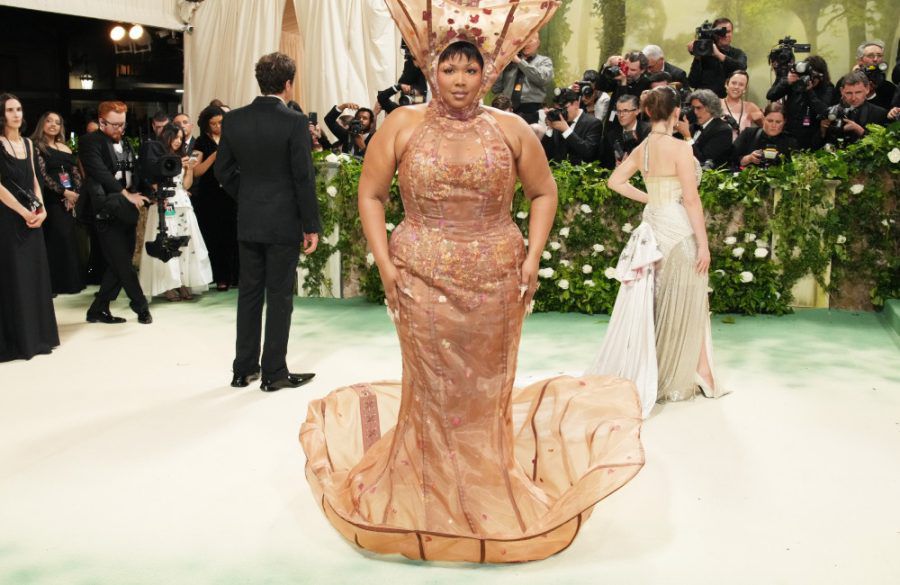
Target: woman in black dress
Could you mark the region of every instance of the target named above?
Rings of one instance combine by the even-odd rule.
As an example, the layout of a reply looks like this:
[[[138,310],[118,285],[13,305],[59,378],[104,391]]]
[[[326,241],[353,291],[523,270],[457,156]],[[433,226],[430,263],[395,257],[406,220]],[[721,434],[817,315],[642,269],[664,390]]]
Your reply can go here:
[[[0,199],[0,362],[18,359],[29,359],[37,354],[48,353],[59,344],[46,252],[41,226],[47,216],[42,206],[33,211],[35,201],[42,203],[42,195],[34,168],[33,147],[30,140],[20,135],[24,121],[21,102],[12,94],[1,94],[0,99]]]
[[[53,294],[73,294],[85,289],[85,269],[79,256],[74,211],[81,189],[82,178],[74,155],[65,142],[65,128],[61,116],[54,112],[47,112],[41,116],[32,138],[35,149],[36,168],[45,198],[47,219],[43,226]]]
[[[739,170],[754,165],[765,168],[790,160],[792,151],[798,150],[797,141],[791,136],[784,132],[785,124],[784,106],[779,102],[770,102],[765,109],[762,128],[752,127],[742,130],[734,144],[732,162],[734,167]]]
[[[237,212],[236,203],[221,186],[214,175],[213,168],[215,162],[225,111],[220,107],[211,104],[200,113],[198,123],[201,133],[195,144],[194,149],[201,151],[203,156],[202,161],[194,167],[194,176],[198,179],[197,188],[192,201],[202,235],[208,249],[217,291],[227,291],[231,285],[237,284],[238,276],[237,232]]]

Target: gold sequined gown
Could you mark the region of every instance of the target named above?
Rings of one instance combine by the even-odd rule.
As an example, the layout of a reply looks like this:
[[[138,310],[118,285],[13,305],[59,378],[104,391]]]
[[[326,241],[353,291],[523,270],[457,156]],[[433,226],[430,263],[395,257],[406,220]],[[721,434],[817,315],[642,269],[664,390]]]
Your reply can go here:
[[[307,478],[330,523],[352,544],[380,553],[398,553],[413,559],[483,562],[514,562],[541,559],[568,547],[595,503],[628,482],[645,462],[639,436],[641,419],[639,399],[631,382],[615,377],[555,378],[519,390],[512,387],[525,308],[519,293],[520,272],[525,253],[523,238],[509,214],[516,179],[515,162],[494,115],[479,106],[461,117],[444,110],[439,94],[429,105],[423,122],[414,132],[399,163],[399,181],[406,217],[390,237],[390,254],[400,273],[399,316],[396,323],[402,354],[402,382],[363,383],[340,389],[311,404],[299,438],[307,455]]]

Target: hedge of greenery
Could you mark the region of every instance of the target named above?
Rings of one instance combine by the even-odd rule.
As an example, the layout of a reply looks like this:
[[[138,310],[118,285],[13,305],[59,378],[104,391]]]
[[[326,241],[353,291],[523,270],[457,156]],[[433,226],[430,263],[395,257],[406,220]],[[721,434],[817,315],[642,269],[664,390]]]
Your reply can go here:
[[[871,127],[869,136],[844,150],[797,154],[790,163],[764,170],[752,168],[739,173],[712,171],[704,173],[700,191],[706,213],[712,258],[710,304],[714,312],[783,314],[790,311],[791,287],[804,275],[811,274],[832,293],[840,295],[842,288],[868,287],[870,306],[881,307],[886,299],[900,297],[900,236],[896,222],[900,163],[900,123],[887,128]],[[608,171],[592,164],[577,166],[564,163],[552,165],[560,196],[557,218],[541,263],[540,287],[535,298],[535,311],[607,313],[612,309],[619,284],[608,275],[632,230],[640,222],[641,206],[607,189]],[[325,234],[338,227],[341,235],[336,245],[324,243],[316,254],[301,259],[307,294],[317,294],[330,285],[323,271],[331,253],[341,251],[344,282],[358,278],[360,292],[375,303],[384,300],[378,272],[367,250],[357,212],[356,195],[361,163],[346,156],[319,156],[318,194]],[[395,180],[386,213],[388,231],[403,220],[403,210]],[[527,239],[529,204],[519,189],[511,211]],[[325,172],[330,165],[336,172]]]

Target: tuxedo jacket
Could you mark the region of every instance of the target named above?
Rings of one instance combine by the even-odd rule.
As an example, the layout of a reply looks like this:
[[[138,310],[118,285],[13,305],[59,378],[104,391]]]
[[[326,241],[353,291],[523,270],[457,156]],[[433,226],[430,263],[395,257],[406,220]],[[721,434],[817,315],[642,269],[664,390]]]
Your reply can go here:
[[[103,214],[110,219],[117,219],[129,224],[137,222],[138,213],[135,207],[123,196],[124,186],[115,176],[117,171],[117,159],[112,140],[101,131],[98,130],[80,137],[78,147],[78,156],[84,177],[83,188],[88,197],[76,211],[83,215]],[[124,149],[134,157],[128,142],[123,139],[122,144]],[[133,179],[136,174],[132,171]]]
[[[542,139],[542,144],[548,159],[558,161],[567,160],[574,164],[580,164],[594,161],[598,159],[603,132],[602,123],[593,116],[583,111],[574,126],[573,131],[567,138],[563,138],[563,133],[554,130],[550,136],[545,135]]]
[[[237,240],[273,244],[300,244],[305,233],[319,233],[320,225],[315,186],[315,174],[311,154],[311,143],[306,116],[287,107],[282,100],[274,96],[258,97],[249,105],[233,110],[224,117],[217,157],[214,166],[215,177],[223,187],[238,203]]]
[[[663,70],[671,76],[671,80],[674,84],[676,82],[681,84],[681,88],[685,90],[690,90],[690,85],[688,79],[688,75],[686,71],[668,62],[665,62]]]
[[[604,135],[600,159],[602,166],[609,169],[614,169],[616,165],[615,150],[615,145],[618,141],[622,146],[623,150],[626,154],[631,152],[634,148],[650,134],[651,127],[649,123],[638,119],[635,129],[636,137],[629,136],[625,138],[623,129],[617,119],[606,126],[606,131]]]
[[[694,156],[703,164],[711,160],[714,167],[720,167],[729,164],[733,148],[732,140],[733,136],[732,129],[723,119],[713,118],[705,128],[701,130],[699,136],[695,138],[693,146]]]

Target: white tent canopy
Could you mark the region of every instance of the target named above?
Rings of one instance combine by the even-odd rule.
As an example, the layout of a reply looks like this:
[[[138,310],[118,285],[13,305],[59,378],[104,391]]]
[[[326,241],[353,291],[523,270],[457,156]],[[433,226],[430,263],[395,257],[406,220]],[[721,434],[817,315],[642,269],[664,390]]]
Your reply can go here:
[[[4,5],[33,10],[66,14],[70,15],[151,26],[172,29],[182,29],[183,23],[178,17],[177,0],[3,0]]]

